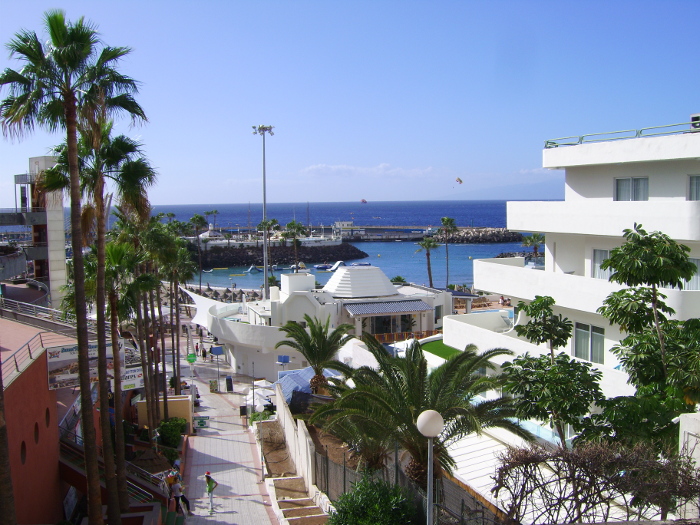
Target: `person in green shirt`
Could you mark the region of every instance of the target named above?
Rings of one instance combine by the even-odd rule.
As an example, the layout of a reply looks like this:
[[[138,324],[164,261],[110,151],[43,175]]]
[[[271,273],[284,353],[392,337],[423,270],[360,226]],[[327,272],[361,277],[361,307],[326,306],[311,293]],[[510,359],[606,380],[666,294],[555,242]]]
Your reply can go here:
[[[214,489],[219,485],[211,476],[211,474],[208,470],[205,474],[206,492],[208,496],[209,500],[209,510],[210,514],[214,514],[213,501],[213,493]]]

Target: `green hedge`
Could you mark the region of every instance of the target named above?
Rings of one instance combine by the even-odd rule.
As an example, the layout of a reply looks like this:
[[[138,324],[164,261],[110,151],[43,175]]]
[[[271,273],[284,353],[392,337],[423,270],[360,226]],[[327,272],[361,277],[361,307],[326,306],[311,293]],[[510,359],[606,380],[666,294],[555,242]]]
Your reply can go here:
[[[394,486],[382,480],[375,480],[365,477],[353,486],[353,491],[342,494],[334,504],[336,512],[332,513],[328,521],[328,525],[407,525],[419,523],[416,507],[409,498],[399,486]]]

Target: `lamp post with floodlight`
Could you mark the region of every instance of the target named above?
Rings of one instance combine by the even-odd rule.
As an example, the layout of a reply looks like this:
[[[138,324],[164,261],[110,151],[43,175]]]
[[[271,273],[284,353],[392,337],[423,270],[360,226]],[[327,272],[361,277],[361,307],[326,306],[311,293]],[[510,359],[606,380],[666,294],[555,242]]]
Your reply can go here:
[[[433,525],[433,519],[434,515],[433,508],[433,438],[439,436],[444,427],[444,421],[441,415],[435,410],[425,410],[417,417],[416,425],[421,434],[428,438],[428,446],[427,501],[427,525]]]
[[[265,135],[268,134],[271,136],[275,135],[273,131],[274,127],[270,125],[260,125],[256,126],[252,126],[253,130],[253,134],[257,134],[262,135],[262,139],[263,149],[262,147],[263,171],[263,222],[267,221],[266,212],[266,173],[265,150]],[[263,262],[264,270],[263,295],[263,299],[267,299],[269,296],[268,267],[268,255],[267,246],[268,242],[267,233],[267,229],[263,228]]]

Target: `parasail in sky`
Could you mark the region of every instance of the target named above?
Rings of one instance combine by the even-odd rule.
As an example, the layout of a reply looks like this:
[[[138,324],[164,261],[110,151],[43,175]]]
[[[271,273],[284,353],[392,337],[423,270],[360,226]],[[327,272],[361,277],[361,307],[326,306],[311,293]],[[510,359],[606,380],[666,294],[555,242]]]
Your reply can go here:
[[[461,178],[457,177],[456,180],[457,183],[462,184],[463,182]]]

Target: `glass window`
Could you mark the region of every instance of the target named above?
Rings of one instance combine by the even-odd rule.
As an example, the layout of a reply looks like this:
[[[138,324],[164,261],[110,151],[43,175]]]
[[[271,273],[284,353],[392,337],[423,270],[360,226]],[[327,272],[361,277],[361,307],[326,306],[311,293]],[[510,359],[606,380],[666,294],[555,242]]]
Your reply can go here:
[[[437,305],[435,308],[435,318],[434,320],[436,323],[439,322],[443,315],[442,312],[442,305]]]
[[[695,175],[689,177],[689,194],[688,199],[692,201],[696,201],[700,200],[700,176]]]
[[[599,327],[581,323],[575,323],[574,344],[574,354],[577,358],[597,363],[604,364],[604,329]]]
[[[623,178],[615,179],[615,200],[620,201],[648,201],[648,178],[644,177],[637,177],[635,178]]]
[[[600,268],[603,261],[609,257],[609,250],[605,250],[593,249],[593,260],[592,277],[598,279],[602,279],[609,280],[611,270],[609,269],[604,270]]]
[[[690,280],[685,281],[683,289],[687,290],[700,290],[700,275],[697,270],[696,273],[692,276]],[[689,257],[689,261],[696,265],[700,271],[700,259],[690,258]]]

